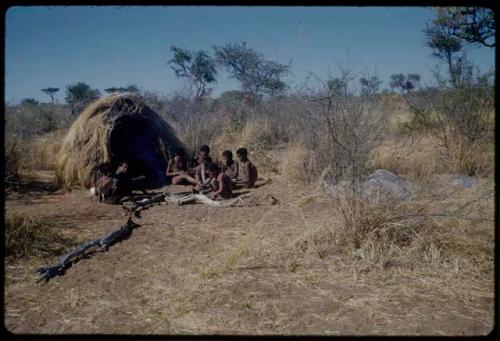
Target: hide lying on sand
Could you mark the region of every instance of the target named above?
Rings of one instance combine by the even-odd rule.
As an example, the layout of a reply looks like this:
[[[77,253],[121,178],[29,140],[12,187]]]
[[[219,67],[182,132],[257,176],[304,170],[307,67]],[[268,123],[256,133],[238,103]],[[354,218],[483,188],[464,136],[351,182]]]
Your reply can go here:
[[[67,187],[79,184],[89,188],[95,174],[95,169],[100,163],[110,162],[114,168],[121,161],[129,161],[129,170],[132,176],[146,175],[147,181],[147,186],[162,186],[166,181],[164,173],[168,160],[176,147],[180,147],[181,143],[176,137],[172,128],[155,112],[143,103],[138,96],[129,94],[112,94],[94,102],[84,109],[67,133],[57,159],[57,178],[60,183]]]

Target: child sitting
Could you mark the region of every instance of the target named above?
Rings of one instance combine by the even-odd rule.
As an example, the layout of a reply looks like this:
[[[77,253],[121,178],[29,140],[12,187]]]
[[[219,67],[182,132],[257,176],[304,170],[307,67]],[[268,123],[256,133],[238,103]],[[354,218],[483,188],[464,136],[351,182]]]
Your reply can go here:
[[[236,183],[241,184],[246,188],[253,188],[258,177],[257,169],[253,163],[248,159],[248,152],[246,148],[240,148],[235,152],[239,160],[239,175],[238,173],[239,178],[237,179]]]
[[[238,164],[237,162],[233,160],[233,155],[231,151],[227,150],[222,153],[222,160],[220,164],[220,168],[222,172],[229,176],[232,179],[236,179],[238,176]]]
[[[177,185],[186,185],[190,184],[197,185],[199,184],[197,180],[193,178],[191,174],[188,171],[186,160],[185,152],[183,148],[178,148],[175,153],[174,158],[170,159],[167,166],[166,175],[171,177],[172,184]]]
[[[206,166],[208,163],[212,163],[212,159],[209,154],[210,154],[210,148],[206,145],[202,145],[199,149],[197,157],[197,162],[198,166],[195,169],[195,179],[197,182],[197,189],[201,189],[208,184],[209,180],[206,175]]]
[[[219,167],[214,163],[209,163],[206,167],[209,178],[212,179],[211,185],[213,190],[212,191],[211,197],[213,200],[222,199],[228,199],[232,198],[232,182],[230,177],[226,174],[220,171]]]

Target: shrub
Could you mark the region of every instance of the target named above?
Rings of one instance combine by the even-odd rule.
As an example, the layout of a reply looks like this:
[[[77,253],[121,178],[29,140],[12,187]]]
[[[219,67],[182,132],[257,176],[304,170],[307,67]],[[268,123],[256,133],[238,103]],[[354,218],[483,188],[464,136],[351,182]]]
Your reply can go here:
[[[493,160],[492,148],[494,132],[494,88],[491,82],[491,74],[477,75],[473,76],[471,72],[465,78],[451,86],[447,86],[441,81],[439,89],[425,89],[414,92],[408,92],[405,96],[414,115],[410,128],[420,134],[425,133],[429,134],[437,140],[448,162],[447,168],[453,171],[470,175],[491,173]]]

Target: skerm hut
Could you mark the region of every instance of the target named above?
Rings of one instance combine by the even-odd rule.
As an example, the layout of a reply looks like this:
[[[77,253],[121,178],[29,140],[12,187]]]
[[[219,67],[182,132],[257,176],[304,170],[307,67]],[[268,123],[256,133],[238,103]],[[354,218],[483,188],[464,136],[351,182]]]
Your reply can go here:
[[[165,173],[166,165],[175,148],[183,146],[176,136],[172,128],[155,112],[143,103],[136,95],[128,94],[112,94],[94,102],[84,109],[69,130],[65,138],[57,159],[57,177],[60,183],[68,187],[79,184],[90,188],[96,167],[101,163],[108,162],[115,168],[119,162],[125,161],[129,163],[129,170],[132,176],[146,175],[147,186],[161,186],[166,182]]]

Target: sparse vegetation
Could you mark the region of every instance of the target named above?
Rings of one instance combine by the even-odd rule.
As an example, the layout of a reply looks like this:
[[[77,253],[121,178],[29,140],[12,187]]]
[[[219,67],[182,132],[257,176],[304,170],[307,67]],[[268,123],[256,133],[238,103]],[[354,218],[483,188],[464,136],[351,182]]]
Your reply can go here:
[[[52,221],[46,218],[16,213],[7,212],[5,219],[5,249],[7,257],[22,258],[38,256],[39,257],[47,257],[60,255],[70,247],[76,243],[72,240],[63,236],[60,228]]]
[[[169,95],[140,90],[136,85],[108,87],[104,91],[113,95],[95,101],[101,93],[82,81],[66,87],[66,104],[55,103],[56,88],[41,89],[50,97],[51,103],[40,103],[30,97],[5,107],[5,183],[18,183],[35,178],[40,171],[55,172],[60,155],[58,178],[69,189],[77,184],[88,185],[95,162],[107,161],[108,141],[114,118],[126,112],[150,118],[151,126],[163,126],[157,113],[171,126],[189,154],[203,144],[209,144],[213,158],[217,159],[223,150],[246,147],[266,184],[253,190],[249,200],[220,214],[197,207],[167,207],[148,211],[148,225],[134,246],[134,271],[106,273],[113,284],[128,278],[153,279],[141,282],[140,299],[127,297],[114,287],[103,294],[137,303],[135,325],[143,327],[146,320],[148,332],[182,333],[201,330],[197,323],[212,333],[254,327],[257,332],[298,332],[304,329],[303,313],[323,326],[339,320],[351,310],[339,310],[338,315],[316,314],[317,301],[311,314],[304,300],[295,302],[295,296],[320,297],[331,305],[359,311],[365,322],[345,330],[367,331],[366,324],[389,323],[407,333],[409,314],[427,316],[431,306],[414,298],[424,295],[431,303],[441,294],[445,303],[455,298],[465,317],[476,322],[474,313],[480,314],[480,333],[491,327],[492,310],[473,310],[471,301],[493,298],[494,202],[493,194],[495,109],[493,72],[477,72],[462,50],[467,41],[493,47],[488,11],[465,8],[439,13],[439,18],[426,29],[427,45],[445,66],[446,76],[436,72],[435,85],[424,87],[417,73],[396,73],[386,80],[374,75],[359,75],[354,67],[339,65],[337,73],[320,77],[312,75],[300,89],[291,89],[284,79],[290,74],[290,66],[269,59],[244,43],[213,46],[213,56],[205,51],[193,51],[173,46],[170,64],[177,77],[190,81],[191,90]],[[19,264],[33,258],[55,256],[74,244],[49,216],[13,213],[10,206],[5,217],[7,262]],[[403,199],[389,196],[377,201],[367,197],[366,178],[380,168],[411,184],[411,194]],[[61,205],[90,219],[78,233],[90,226],[96,234],[102,231],[89,216],[96,206],[80,208],[87,195],[79,191],[69,206],[60,197],[41,204],[51,208]],[[240,89],[212,96],[209,86],[215,82],[221,67],[240,83]],[[400,307],[379,298],[395,296],[414,310],[401,311],[399,321],[390,309]],[[364,285],[373,292],[370,304],[358,299],[345,303]],[[76,308],[73,290],[55,304]],[[473,185],[457,185],[443,180],[454,176],[468,179]],[[115,269],[119,257],[116,253],[108,258],[107,269]],[[428,332],[442,333],[432,315]],[[347,298],[332,298],[333,282]],[[28,204],[10,196],[11,203],[28,211]],[[237,318],[227,320],[213,318],[222,311]],[[100,282],[102,273],[89,271],[85,275]],[[155,113],[144,111],[137,101],[141,98]],[[134,93],[134,101],[121,96],[122,91]],[[468,28],[458,24],[480,18]],[[387,81],[390,89],[380,91],[381,81]],[[93,321],[85,320],[88,328],[93,328]],[[169,297],[168,303],[156,296]],[[158,146],[164,135],[158,134]]]

